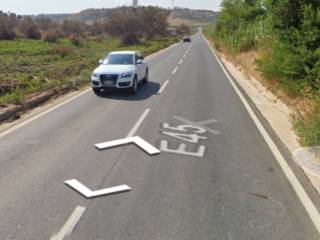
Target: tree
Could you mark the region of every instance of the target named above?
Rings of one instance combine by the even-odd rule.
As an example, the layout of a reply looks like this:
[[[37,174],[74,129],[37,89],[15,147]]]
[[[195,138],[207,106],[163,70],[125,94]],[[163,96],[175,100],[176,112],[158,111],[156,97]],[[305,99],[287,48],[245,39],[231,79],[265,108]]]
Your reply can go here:
[[[140,39],[139,38],[142,34],[142,30],[141,26],[142,24],[141,20],[136,13],[136,10],[129,8],[123,10],[119,10],[112,14],[111,19],[107,22],[106,26],[106,30],[112,35],[116,36],[121,37],[123,44],[133,44],[138,43]]]
[[[142,20],[144,32],[145,32],[145,37],[148,39],[152,39],[155,35],[161,36],[166,34],[167,33],[168,23],[169,12],[166,10],[160,8],[154,7],[149,7],[151,6],[147,7],[144,7],[140,9],[140,13],[139,15]]]
[[[107,22],[105,26],[106,31],[112,35],[116,36],[121,37],[123,44],[131,44],[138,43],[141,38],[151,39],[157,36],[161,36],[167,34],[168,20],[169,12],[165,10],[159,8],[153,7],[141,7],[137,8],[122,8],[113,13],[111,17]]]
[[[41,33],[38,27],[33,20],[29,17],[28,17],[24,19],[21,25],[20,26],[20,31],[23,32],[26,37],[30,39],[34,39],[36,40],[41,39]]]
[[[0,40],[10,40],[14,39],[16,35],[14,31],[13,30],[14,27],[16,22],[16,16],[12,14],[9,15],[2,12],[0,12]]]
[[[62,25],[62,29],[65,34],[69,36],[69,38],[75,45],[79,45],[80,41],[80,36],[82,35],[83,31],[81,22],[77,21],[75,21],[65,20]]]

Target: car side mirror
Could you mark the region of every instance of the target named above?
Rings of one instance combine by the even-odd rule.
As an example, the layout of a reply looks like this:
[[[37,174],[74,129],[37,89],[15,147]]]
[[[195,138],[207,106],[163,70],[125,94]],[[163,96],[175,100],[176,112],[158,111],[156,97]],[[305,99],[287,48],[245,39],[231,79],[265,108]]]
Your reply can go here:
[[[140,65],[144,62],[143,61],[142,59],[138,59],[136,62],[136,65]]]
[[[103,64],[104,60],[102,59],[100,59],[99,62],[99,64]]]

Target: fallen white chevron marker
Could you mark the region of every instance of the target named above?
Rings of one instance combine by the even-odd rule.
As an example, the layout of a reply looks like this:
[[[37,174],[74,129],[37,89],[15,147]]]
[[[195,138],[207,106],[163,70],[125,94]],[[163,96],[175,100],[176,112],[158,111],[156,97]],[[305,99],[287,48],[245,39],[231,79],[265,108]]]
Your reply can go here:
[[[88,188],[81,183],[77,180],[75,179],[71,179],[73,180],[69,180],[65,181],[66,184],[81,194],[87,198],[92,198],[101,196],[106,195],[118,193],[128,191],[132,190],[131,189],[130,187],[126,185],[122,185],[114,187],[104,189],[100,190],[93,191]]]
[[[106,149],[110,148],[124,145],[132,143],[136,144],[139,147],[150,155],[160,154],[160,150],[156,148],[147,142],[143,139],[137,136],[134,137],[132,137],[116,140],[103,143],[95,144],[95,147],[100,150]]]

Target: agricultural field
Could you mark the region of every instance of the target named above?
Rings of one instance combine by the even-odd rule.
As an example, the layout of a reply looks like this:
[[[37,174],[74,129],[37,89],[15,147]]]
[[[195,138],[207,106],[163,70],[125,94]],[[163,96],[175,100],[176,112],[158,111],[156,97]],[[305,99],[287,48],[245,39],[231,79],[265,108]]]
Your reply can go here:
[[[109,51],[126,49],[127,50],[139,50],[147,55],[170,45],[178,39],[171,37],[167,37],[156,40],[152,40],[136,45],[124,46],[119,39],[110,37],[102,40],[93,40],[87,39],[81,41],[79,46],[75,46],[72,42],[67,39],[61,39],[56,42],[51,43],[40,40],[23,39],[19,40],[0,40],[0,104],[2,108],[10,104],[20,104],[30,96],[51,89],[64,87],[76,80],[76,84],[80,86],[89,83],[92,70],[97,66],[98,60],[106,56]]]

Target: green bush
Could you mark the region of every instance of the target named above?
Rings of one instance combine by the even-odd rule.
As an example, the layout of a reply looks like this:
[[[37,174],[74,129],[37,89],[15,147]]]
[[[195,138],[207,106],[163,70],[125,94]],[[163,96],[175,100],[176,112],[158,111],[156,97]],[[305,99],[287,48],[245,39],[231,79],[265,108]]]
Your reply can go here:
[[[314,146],[319,145],[320,141],[320,113],[319,109],[317,110],[311,114],[305,117],[299,116],[295,121],[295,128],[297,132],[300,137],[300,143],[305,146]]]
[[[293,97],[302,96],[316,101],[320,101],[320,11],[320,1],[308,0],[303,1],[295,0],[224,0],[222,4],[222,9],[213,32],[211,28],[205,28],[206,34],[212,37],[216,46],[222,46],[226,47],[234,54],[252,49],[258,49],[262,56],[257,60],[259,69],[265,78],[276,82],[279,87]],[[319,131],[320,116],[319,112],[312,112],[307,117],[299,118],[297,125],[297,131],[302,140],[306,144],[320,144]]]

